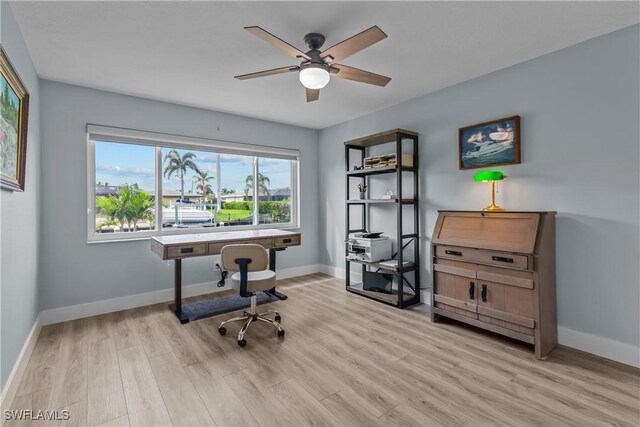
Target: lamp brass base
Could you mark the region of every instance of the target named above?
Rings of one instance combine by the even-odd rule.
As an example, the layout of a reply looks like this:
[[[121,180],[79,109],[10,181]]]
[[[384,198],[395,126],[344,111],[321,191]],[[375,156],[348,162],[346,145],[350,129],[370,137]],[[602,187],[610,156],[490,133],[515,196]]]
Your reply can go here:
[[[506,209],[504,208],[494,204],[490,205],[490,206],[483,208],[483,211],[503,211]]]

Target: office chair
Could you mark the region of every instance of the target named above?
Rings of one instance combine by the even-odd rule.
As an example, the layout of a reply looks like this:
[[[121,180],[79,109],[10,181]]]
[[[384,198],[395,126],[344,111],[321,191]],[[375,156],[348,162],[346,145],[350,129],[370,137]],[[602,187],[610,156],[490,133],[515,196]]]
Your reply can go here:
[[[221,261],[224,269],[231,272],[235,272],[231,277],[233,287],[239,290],[240,297],[251,297],[251,305],[250,312],[244,312],[242,316],[227,320],[221,323],[218,330],[221,335],[225,335],[227,331],[225,325],[231,322],[245,322],[238,333],[237,342],[243,348],[246,344],[244,336],[251,323],[255,321],[259,321],[270,324],[277,328],[277,337],[283,337],[285,332],[280,323],[281,317],[277,311],[271,310],[258,314],[256,310],[257,302],[257,293],[274,288],[276,284],[276,273],[268,269],[268,253],[263,246],[255,244],[236,244],[224,246],[221,252]],[[274,320],[265,316],[270,314],[275,314]]]

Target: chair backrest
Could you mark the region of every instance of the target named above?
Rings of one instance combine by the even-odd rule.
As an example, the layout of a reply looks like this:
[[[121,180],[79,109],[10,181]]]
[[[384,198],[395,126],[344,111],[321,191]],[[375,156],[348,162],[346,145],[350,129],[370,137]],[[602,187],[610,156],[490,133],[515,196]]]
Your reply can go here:
[[[234,261],[239,258],[247,258],[252,260],[248,267],[248,271],[262,271],[268,269],[268,252],[263,246],[256,244],[235,244],[224,246],[221,251],[221,257],[222,265],[225,270],[235,272],[239,271],[239,265]]]

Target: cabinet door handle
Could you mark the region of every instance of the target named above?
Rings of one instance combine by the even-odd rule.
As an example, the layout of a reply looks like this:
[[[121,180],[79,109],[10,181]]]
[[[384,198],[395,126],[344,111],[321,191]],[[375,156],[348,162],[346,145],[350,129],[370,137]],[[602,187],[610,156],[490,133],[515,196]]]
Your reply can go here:
[[[469,287],[469,297],[472,301],[474,299],[475,293],[475,284],[474,282],[470,282]]]
[[[482,284],[481,289],[481,296],[482,302],[487,302],[487,286],[486,284]]]
[[[445,250],[445,254],[458,256],[462,256],[462,253],[458,251],[449,250]]]

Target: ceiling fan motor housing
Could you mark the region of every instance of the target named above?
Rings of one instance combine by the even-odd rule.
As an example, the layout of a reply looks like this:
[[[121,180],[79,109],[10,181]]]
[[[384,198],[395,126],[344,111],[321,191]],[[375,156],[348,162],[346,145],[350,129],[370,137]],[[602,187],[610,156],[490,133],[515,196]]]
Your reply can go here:
[[[323,34],[317,33],[308,33],[308,34],[304,36],[304,41],[307,46],[312,50],[318,50],[321,48],[325,41],[325,37]]]

